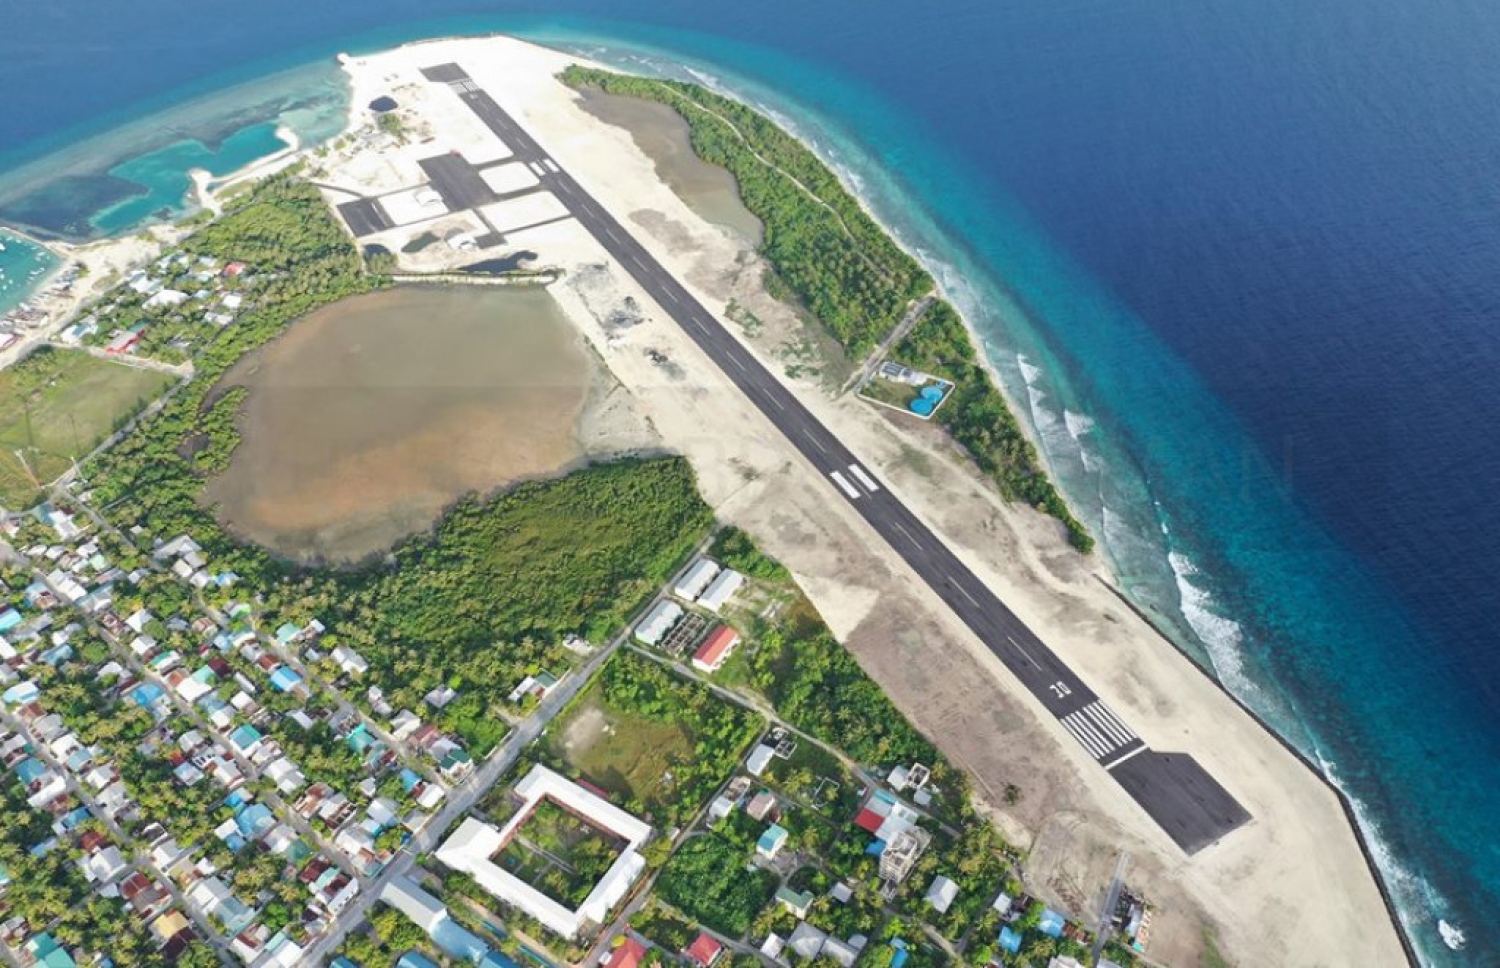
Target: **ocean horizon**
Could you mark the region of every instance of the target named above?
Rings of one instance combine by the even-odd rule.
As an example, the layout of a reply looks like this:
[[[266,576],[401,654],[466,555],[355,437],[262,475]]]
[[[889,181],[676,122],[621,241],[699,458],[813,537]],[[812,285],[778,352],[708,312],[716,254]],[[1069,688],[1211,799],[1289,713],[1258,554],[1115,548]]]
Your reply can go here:
[[[744,12],[711,14],[672,0],[642,3],[644,24],[592,18],[604,3],[562,3],[577,19],[515,15],[405,21],[394,1],[320,14],[287,6],[282,26],[308,23],[306,44],[289,50],[261,27],[196,44],[161,41],[154,60],[128,57],[148,37],[110,18],[121,39],[101,56],[129,80],[94,108],[89,87],[14,86],[41,98],[0,121],[0,221],[66,237],[119,234],[184,212],[187,167],[230,171],[278,149],[277,123],[313,143],[336,132],[347,99],[331,57],[430,36],[506,31],[629,68],[697,79],[747,99],[813,144],[911,251],[917,252],[965,314],[1064,490],[1136,606],[1351,797],[1387,885],[1425,964],[1483,964],[1500,946],[1489,912],[1500,909],[1500,841],[1491,819],[1500,777],[1500,657],[1490,640],[1500,607],[1487,582],[1500,568],[1500,525],[1483,485],[1500,477],[1487,377],[1500,357],[1497,196],[1484,177],[1500,159],[1500,134],[1480,130],[1471,103],[1500,82],[1463,69],[1482,38],[1500,41],[1500,17],[1474,6],[1416,26],[1389,0],[1371,10],[1342,3],[1153,3],[1127,12],[1098,3],[1062,12],[971,5],[903,22],[892,4],[849,25],[835,8],[783,10],[808,29],[786,38]],[[14,37],[0,40],[0,69],[47,79],[65,68],[42,51],[58,25],[28,13]],[[1464,926],[1470,947],[1450,953],[1436,933],[1440,917]],[[219,53],[211,77],[201,76],[203,45]]]

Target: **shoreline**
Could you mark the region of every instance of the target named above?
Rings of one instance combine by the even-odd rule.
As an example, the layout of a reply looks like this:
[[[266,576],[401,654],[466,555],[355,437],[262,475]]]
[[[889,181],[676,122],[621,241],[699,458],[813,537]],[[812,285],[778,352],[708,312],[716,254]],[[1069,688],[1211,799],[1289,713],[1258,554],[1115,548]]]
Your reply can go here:
[[[1388,915],[1399,939],[1406,959],[1411,968],[1419,968],[1422,964],[1414,942],[1407,931],[1397,905],[1376,860],[1352,800],[1315,762],[1275,729],[1219,679],[1194,662],[1205,678],[1260,725],[1265,732],[1288,752],[1302,763],[1304,767],[1335,795],[1375,882]],[[1124,591],[1101,576],[1096,575],[1097,580],[1140,620],[1155,631],[1163,641],[1178,649],[1174,641],[1150,614],[1130,599]]]
[[[1029,406],[1021,406],[1004,382],[980,332],[939,270],[943,265],[932,260],[924,250],[911,244],[894,226],[881,217],[856,178],[824,150],[820,140],[808,136],[795,121],[769,106],[742,95],[715,75],[704,77],[694,71],[694,83],[747,105],[787,131],[818,158],[867,215],[892,241],[933,277],[935,293],[955,308],[979,362],[1032,443],[1055,486],[1062,492],[1065,487],[1035,427]],[[1167,631],[1120,587],[1120,573],[1108,554],[1104,535],[1099,535],[1094,553],[1081,556],[1097,560],[1105,574],[1095,573],[1094,578],[1219,691],[1256,722],[1265,733],[1299,761],[1337,799],[1401,945],[1407,963],[1414,968],[1423,963],[1359,818],[1353,799],[1329,777],[1319,765],[1296,746]],[[1021,314],[1035,318],[1025,299],[1002,278],[996,281]]]

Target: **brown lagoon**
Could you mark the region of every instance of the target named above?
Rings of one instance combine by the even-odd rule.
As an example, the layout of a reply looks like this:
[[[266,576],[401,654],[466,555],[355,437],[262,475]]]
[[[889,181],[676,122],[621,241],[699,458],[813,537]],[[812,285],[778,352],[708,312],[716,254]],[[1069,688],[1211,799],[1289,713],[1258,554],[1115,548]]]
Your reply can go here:
[[[590,389],[595,367],[557,305],[545,289],[479,287],[403,288],[353,298],[322,308],[294,324],[282,338],[245,358],[226,374],[222,386],[242,385],[250,390],[239,419],[242,441],[228,469],[206,488],[206,498],[229,529],[278,553],[304,561],[348,562],[364,558],[429,525],[446,505],[467,492],[487,492],[519,480],[557,473],[583,456],[574,430]]]

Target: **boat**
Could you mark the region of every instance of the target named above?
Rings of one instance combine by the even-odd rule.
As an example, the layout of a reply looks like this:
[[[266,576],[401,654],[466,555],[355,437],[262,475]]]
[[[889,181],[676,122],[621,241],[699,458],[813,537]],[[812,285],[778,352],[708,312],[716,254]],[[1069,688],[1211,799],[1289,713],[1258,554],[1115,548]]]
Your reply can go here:
[[[1438,922],[1439,933],[1447,947],[1455,951],[1461,950],[1465,947],[1466,939],[1464,932],[1457,926],[1441,918]]]

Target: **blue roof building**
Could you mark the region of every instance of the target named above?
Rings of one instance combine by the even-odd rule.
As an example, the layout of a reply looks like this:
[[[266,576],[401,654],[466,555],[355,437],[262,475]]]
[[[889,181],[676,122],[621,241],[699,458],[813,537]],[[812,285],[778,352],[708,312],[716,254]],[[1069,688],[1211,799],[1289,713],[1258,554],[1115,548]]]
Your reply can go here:
[[[1001,929],[998,939],[999,946],[1004,950],[1012,954],[1018,953],[1021,945],[1022,939],[1021,935],[1008,926]]]
[[[34,701],[40,694],[39,688],[29,680],[16,683],[0,695],[6,705],[22,705]]]
[[[236,826],[246,838],[257,839],[276,825],[276,818],[265,805],[258,803],[253,803],[241,810],[235,817]]]
[[[288,644],[300,633],[301,629],[293,623],[287,622],[280,626],[275,633],[275,638],[277,643],[284,646]]]
[[[787,841],[789,837],[789,832],[778,824],[773,824],[762,833],[757,842],[757,852],[763,856],[770,858],[774,858]]]
[[[1038,930],[1054,939],[1060,937],[1065,923],[1065,917],[1049,908],[1044,908],[1038,924]]]
[[[0,613],[0,632],[4,632],[9,631],[20,625],[24,620],[22,616],[15,608],[11,607]]]
[[[291,692],[303,682],[302,677],[294,670],[287,666],[279,666],[270,676],[271,685],[281,692]]]
[[[408,951],[397,960],[395,968],[440,968],[435,962],[415,951]]]
[[[258,744],[263,739],[263,734],[253,725],[245,724],[236,728],[230,735],[230,741],[240,753],[244,753]]]
[[[37,759],[29,757],[18,762],[14,768],[14,772],[23,784],[28,786],[45,775],[47,771],[46,765]]]

